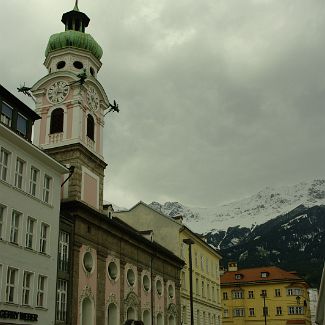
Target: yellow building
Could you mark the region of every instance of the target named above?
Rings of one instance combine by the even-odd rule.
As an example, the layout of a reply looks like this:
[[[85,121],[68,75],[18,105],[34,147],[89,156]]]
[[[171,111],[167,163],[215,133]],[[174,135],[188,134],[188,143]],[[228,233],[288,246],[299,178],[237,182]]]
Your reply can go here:
[[[220,325],[222,316],[221,309],[220,279],[219,270],[219,261],[221,257],[216,250],[211,247],[199,236],[183,225],[179,232],[179,244],[181,257],[186,263],[181,275],[181,286],[182,324],[191,324],[190,303],[190,294],[189,245],[186,244],[187,239],[192,240],[191,250],[192,256],[192,268],[193,302],[193,317],[195,325]]]
[[[193,305],[194,325],[220,325],[222,316],[219,264],[221,257],[217,251],[210,246],[198,235],[193,232],[182,223],[182,217],[176,217],[172,218],[158,212],[141,201],[129,210],[114,212],[114,216],[124,221],[139,231],[151,230],[154,240],[184,260],[186,264],[182,271],[180,287],[181,304],[180,308],[182,325],[191,324],[189,265],[189,245],[183,242],[191,239],[192,265]]]
[[[309,306],[308,284],[294,272],[288,272],[274,266],[245,269],[237,270],[237,263],[228,263],[228,271],[221,276],[222,304],[223,304],[223,324],[236,325],[281,325],[292,324],[290,325],[302,324],[311,325]]]

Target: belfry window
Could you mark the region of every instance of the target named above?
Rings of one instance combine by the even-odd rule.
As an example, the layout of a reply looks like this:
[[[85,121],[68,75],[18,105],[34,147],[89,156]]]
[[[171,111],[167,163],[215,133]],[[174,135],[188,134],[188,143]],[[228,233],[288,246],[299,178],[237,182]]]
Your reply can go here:
[[[87,120],[87,137],[88,137],[92,140],[94,141],[94,127],[95,129],[94,118],[89,114],[88,113]]]
[[[51,115],[50,130],[50,134],[59,133],[63,132],[64,113],[63,109],[62,108],[58,108],[54,110],[53,111]]]

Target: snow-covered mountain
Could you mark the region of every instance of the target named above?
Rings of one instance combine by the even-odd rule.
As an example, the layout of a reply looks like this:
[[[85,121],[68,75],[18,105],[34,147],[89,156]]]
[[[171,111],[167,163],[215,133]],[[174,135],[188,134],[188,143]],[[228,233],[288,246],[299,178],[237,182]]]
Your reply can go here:
[[[163,204],[156,202],[152,202],[150,206],[163,213],[170,216],[183,215],[185,224],[194,231],[200,233],[204,233],[216,230],[226,229],[238,225],[245,227],[251,228],[258,224],[261,224],[274,217],[288,212],[300,205],[307,207],[325,204],[325,179],[309,181],[290,186],[286,186],[275,188],[268,187],[249,197],[240,200],[210,208],[185,206],[177,202],[167,202]]]

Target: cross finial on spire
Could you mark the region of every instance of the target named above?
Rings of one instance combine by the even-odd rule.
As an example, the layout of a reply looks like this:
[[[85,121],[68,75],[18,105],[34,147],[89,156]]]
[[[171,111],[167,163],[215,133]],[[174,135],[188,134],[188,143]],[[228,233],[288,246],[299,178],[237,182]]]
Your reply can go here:
[[[78,4],[78,0],[76,0],[75,3],[74,10],[79,11]]]

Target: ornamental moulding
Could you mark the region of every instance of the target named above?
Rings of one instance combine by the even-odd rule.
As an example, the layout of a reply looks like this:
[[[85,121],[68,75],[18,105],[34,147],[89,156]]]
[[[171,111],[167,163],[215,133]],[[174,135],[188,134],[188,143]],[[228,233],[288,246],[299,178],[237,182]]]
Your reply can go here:
[[[134,292],[130,292],[127,296],[125,300],[124,301],[125,305],[128,307],[138,307],[139,303],[139,300],[137,296]]]
[[[86,298],[90,298],[93,302],[94,300],[94,293],[93,295],[92,290],[90,286],[88,285],[86,285],[82,291],[81,295],[80,296],[79,301],[80,303]]]

